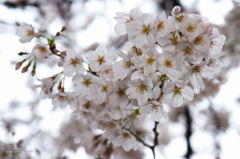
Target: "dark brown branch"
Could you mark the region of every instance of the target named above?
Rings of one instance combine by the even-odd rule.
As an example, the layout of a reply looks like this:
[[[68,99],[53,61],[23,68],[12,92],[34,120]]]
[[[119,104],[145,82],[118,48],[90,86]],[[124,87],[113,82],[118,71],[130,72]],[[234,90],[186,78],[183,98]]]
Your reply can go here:
[[[159,145],[158,144],[158,137],[159,133],[157,132],[157,128],[158,122],[155,121],[155,125],[153,129],[154,135],[155,135],[154,139],[154,143],[153,146],[151,146],[144,142],[142,139],[132,132],[130,133],[135,136],[137,140],[143,144],[145,146],[151,149],[153,154],[153,158],[155,159],[156,158],[155,153],[155,146]]]
[[[186,130],[187,128],[186,132],[185,137],[186,135],[187,145],[187,151],[185,155],[186,159],[190,159],[191,155],[192,157],[193,152],[190,142],[190,138],[192,134],[192,118],[191,118],[188,106],[185,106],[185,110],[184,112],[186,119]]]
[[[151,148],[153,155],[154,159],[155,159],[155,146],[159,145],[158,144],[158,137],[159,133],[157,132],[157,128],[158,122],[155,121],[155,128],[154,126],[153,131],[155,136],[154,140],[154,144]]]
[[[134,137],[135,135],[135,138],[145,146],[151,148],[151,146],[144,142],[142,139],[132,132],[131,133]]]

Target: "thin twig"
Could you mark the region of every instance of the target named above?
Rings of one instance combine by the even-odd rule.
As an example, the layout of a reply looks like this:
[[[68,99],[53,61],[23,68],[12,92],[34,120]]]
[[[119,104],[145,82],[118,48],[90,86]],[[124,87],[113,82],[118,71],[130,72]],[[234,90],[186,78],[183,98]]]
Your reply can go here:
[[[134,137],[135,135],[135,138],[145,146],[150,148],[153,147],[149,145],[142,140],[142,139],[132,132],[131,133]]]
[[[155,153],[155,146],[159,145],[158,144],[158,137],[159,133],[157,132],[157,128],[158,122],[155,121],[155,125],[153,129],[154,135],[155,135],[154,140],[154,144],[151,146],[143,141],[142,139],[132,132],[131,133],[132,135],[136,137],[136,139],[140,142],[145,146],[151,149],[153,154],[153,158],[155,159],[156,158]]]

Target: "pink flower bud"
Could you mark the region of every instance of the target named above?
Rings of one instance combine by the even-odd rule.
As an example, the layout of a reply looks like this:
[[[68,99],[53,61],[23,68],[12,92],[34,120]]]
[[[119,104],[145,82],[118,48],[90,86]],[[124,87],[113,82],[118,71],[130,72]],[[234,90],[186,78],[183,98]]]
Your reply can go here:
[[[64,24],[64,26],[62,28],[61,32],[65,31],[67,28]]]
[[[16,62],[15,69],[16,70],[17,70],[21,67],[22,63],[23,62],[18,62],[17,64]]]
[[[34,37],[39,38],[40,37],[40,33],[34,33]]]
[[[65,54],[61,54],[61,59],[65,59],[66,54],[65,56]]]
[[[205,33],[209,35],[210,37],[212,35],[213,29],[213,25],[209,24],[205,24]]]
[[[66,56],[66,50],[64,50],[63,49],[62,54],[65,54]]]
[[[20,56],[28,54],[24,52],[19,52],[18,55]]]
[[[17,148],[20,148],[22,146],[23,142],[23,140],[19,140],[16,144]]]
[[[59,36],[60,34],[60,32],[57,32],[55,36]]]
[[[181,7],[179,6],[175,6],[172,11],[172,15],[176,15],[180,13],[181,13]]]
[[[21,72],[24,73],[28,71],[28,67],[23,67]]]
[[[34,76],[36,72],[34,68],[31,72],[31,75]]]
[[[184,36],[182,36],[181,39],[181,41],[186,42],[189,40]]]

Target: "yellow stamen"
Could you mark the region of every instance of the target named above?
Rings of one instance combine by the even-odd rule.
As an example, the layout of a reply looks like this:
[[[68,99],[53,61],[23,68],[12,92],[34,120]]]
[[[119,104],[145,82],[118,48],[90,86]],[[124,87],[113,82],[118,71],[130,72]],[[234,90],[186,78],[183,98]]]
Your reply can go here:
[[[173,66],[172,61],[168,60],[165,60],[164,65],[170,68],[174,67]]]
[[[81,83],[87,87],[88,87],[92,84],[91,79],[84,79],[83,83],[82,81]]]
[[[188,45],[184,50],[183,48],[184,54],[185,55],[192,55],[193,52],[191,52],[191,49]]]
[[[183,20],[184,16],[182,13],[180,16],[174,18],[180,22]]]
[[[100,65],[105,62],[106,62],[104,58],[104,56],[102,56],[102,57],[98,55],[98,59],[96,60],[99,64]]]
[[[211,40],[210,46],[211,50],[216,43],[216,40],[212,41],[214,40]]]
[[[108,128],[111,129],[115,129],[116,127],[117,126],[113,123],[109,123]]]
[[[170,39],[172,43],[171,44],[176,46],[177,45],[181,42],[178,38],[178,36],[174,37],[170,38]]]
[[[128,61],[123,60],[122,63],[122,67],[125,68],[129,68],[131,65],[132,64]]]
[[[182,96],[181,88],[176,86],[175,87],[173,94],[174,98],[177,94],[177,96]]]
[[[151,111],[159,112],[158,111],[158,107],[160,106],[152,104],[150,107],[151,107]]]
[[[141,85],[135,88],[135,91],[139,94],[143,94],[145,90],[146,91],[147,91],[147,87],[145,85],[141,84]]]
[[[40,46],[39,45],[38,50],[40,53],[40,54],[44,54],[46,52],[46,48],[42,46]]]
[[[119,87],[117,92],[116,93],[121,97],[123,95],[125,95],[125,93],[124,89],[122,89]]]
[[[152,65],[155,60],[156,59],[154,59],[150,57],[148,58],[146,58],[146,62],[145,62],[148,66],[149,64]]]
[[[124,132],[123,134],[122,132],[122,137],[125,139],[130,138],[130,135],[128,133]]]
[[[164,29],[164,22],[163,21],[161,22],[157,25],[157,30],[159,31],[163,29]]]
[[[71,57],[70,61],[70,65],[74,66],[75,68],[78,63],[76,60],[77,59],[72,59]]]
[[[58,97],[59,102],[60,101],[64,101],[65,97],[60,95]]]
[[[210,59],[208,65],[210,67],[214,67],[214,62],[215,64],[216,60]]]
[[[196,45],[203,45],[203,38],[204,37],[200,36],[196,38],[194,42]]]
[[[148,35],[151,30],[149,24],[148,26],[144,25],[143,24],[142,29],[140,33],[143,35]]]
[[[33,34],[33,30],[26,30],[25,32],[27,36],[32,36]]]
[[[197,75],[202,74],[202,70],[200,66],[195,66],[197,67],[193,68],[193,72],[191,73],[195,73]]]
[[[101,92],[107,92],[108,85],[107,87],[107,85],[103,85],[102,88]]]
[[[197,26],[198,25],[194,25],[191,23],[189,23],[189,25],[187,29],[188,32],[192,32],[196,30]]]

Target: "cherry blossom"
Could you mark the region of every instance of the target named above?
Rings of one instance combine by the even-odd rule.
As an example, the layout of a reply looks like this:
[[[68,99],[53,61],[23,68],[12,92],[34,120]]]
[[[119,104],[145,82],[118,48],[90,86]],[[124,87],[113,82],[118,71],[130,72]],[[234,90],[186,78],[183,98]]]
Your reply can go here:
[[[22,43],[30,42],[34,37],[34,32],[35,34],[33,26],[28,24],[24,22],[22,23],[21,23],[19,27],[17,27],[16,31],[16,35],[17,35],[21,38],[18,40]]]

